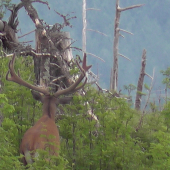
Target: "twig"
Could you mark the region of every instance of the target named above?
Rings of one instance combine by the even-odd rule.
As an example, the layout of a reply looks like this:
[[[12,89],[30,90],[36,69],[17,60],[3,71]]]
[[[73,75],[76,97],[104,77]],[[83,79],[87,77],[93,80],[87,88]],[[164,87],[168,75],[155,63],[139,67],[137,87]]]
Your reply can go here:
[[[89,29],[86,30],[96,32],[105,36],[107,36],[107,35],[97,30]]]
[[[150,74],[145,73],[145,76],[146,74],[149,78],[153,79],[154,78],[149,75]]]
[[[50,9],[49,5],[47,1],[46,2],[39,0],[34,0],[30,2],[38,2],[44,4],[46,4],[47,5],[49,10],[50,10]]]
[[[86,52],[86,54],[93,56],[104,62],[105,62],[103,59],[91,53]],[[73,48],[79,51],[85,52],[80,48],[76,47],[71,47],[69,48]]]
[[[93,56],[99,59],[104,62],[105,62],[103,59],[91,53],[86,52],[86,54]]]
[[[64,51],[68,49],[72,47],[70,46],[77,41],[74,41],[72,42],[65,48],[64,48],[63,52]]]
[[[59,68],[61,68],[58,64],[54,63],[50,63],[50,65],[53,65]]]
[[[124,38],[126,37],[124,36],[123,35],[119,33],[120,36]]]
[[[62,79],[66,77],[65,76],[61,76],[57,78],[52,80],[50,83],[50,84],[53,83],[57,82],[57,81]]]
[[[32,40],[28,41],[22,42],[19,42],[24,44],[25,43],[29,43],[34,41]]]
[[[123,57],[128,60],[131,61],[130,59],[122,54],[118,53],[118,55]]]
[[[118,28],[120,29],[119,30],[129,34],[134,35],[134,34],[130,32],[123,29]]]
[[[36,31],[34,30],[32,31],[31,31],[23,35],[18,37],[19,38],[21,38],[25,36],[34,32]]]
[[[146,5],[144,4],[137,4],[139,5],[135,5],[124,8],[120,8],[120,6],[118,9],[120,12],[131,9],[140,7]]]

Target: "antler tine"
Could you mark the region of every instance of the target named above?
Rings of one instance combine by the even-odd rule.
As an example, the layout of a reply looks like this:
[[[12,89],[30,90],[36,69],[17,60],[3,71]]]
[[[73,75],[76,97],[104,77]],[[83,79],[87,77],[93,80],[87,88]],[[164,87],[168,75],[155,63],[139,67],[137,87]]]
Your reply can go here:
[[[14,53],[12,58],[9,62],[8,67],[9,69],[6,75],[6,80],[11,81],[13,81],[17,83],[15,79],[14,80],[15,74],[14,66],[15,60],[15,53]],[[11,76],[10,78],[9,76],[9,72]],[[18,75],[20,78],[19,74],[19,70],[18,73]],[[16,76],[17,76],[17,75],[16,74]]]
[[[79,86],[74,89],[73,93],[83,88],[87,82],[87,76],[83,84]]]
[[[9,63],[9,66],[8,64],[9,69],[6,75],[6,80],[15,82],[16,83],[24,86],[30,89],[43,93],[44,95],[48,95],[50,93],[46,90],[48,89],[43,89],[41,88],[30,84],[20,78],[19,73],[18,75],[16,74],[14,69],[15,57],[15,53],[14,53],[12,58]],[[9,73],[10,75],[12,77],[9,77]]]
[[[87,57],[85,52],[84,55],[82,67],[85,71],[86,73],[92,66],[93,65],[88,66],[85,64],[87,63],[86,60]]]
[[[81,71],[81,75],[79,77],[76,81],[76,82],[71,85],[71,86],[67,88],[56,92],[54,95],[54,96],[58,97],[56,96],[67,94],[73,93],[78,90],[82,88],[86,83],[87,81],[87,77],[83,84],[78,87],[77,87],[83,79],[85,76],[87,71],[92,67],[91,65],[89,66],[86,65],[86,54],[85,52],[83,60],[82,67],[80,66],[78,62],[77,63],[78,66]]]

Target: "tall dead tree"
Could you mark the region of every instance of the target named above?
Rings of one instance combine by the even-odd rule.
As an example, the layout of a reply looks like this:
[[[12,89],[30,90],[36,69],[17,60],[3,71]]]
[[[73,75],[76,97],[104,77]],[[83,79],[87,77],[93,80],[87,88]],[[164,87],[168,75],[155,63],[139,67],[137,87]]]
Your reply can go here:
[[[91,8],[86,8],[86,0],[83,0],[82,9],[82,16],[83,22],[82,37],[82,49],[83,53],[85,53],[92,56],[97,58],[104,62],[105,61],[101,58],[91,53],[88,53],[86,50],[86,42],[87,44],[86,39],[86,34],[87,30],[90,31],[92,31],[98,33],[102,35],[107,36],[107,35],[97,30],[89,29],[88,30],[87,25],[86,14],[88,10],[93,10],[98,11],[101,9]]]
[[[150,87],[146,86],[148,87],[144,87],[147,89],[148,93],[147,97],[146,102],[142,111],[140,112],[142,113],[140,118],[139,121],[139,122],[136,128],[136,132],[139,131],[139,130],[141,127],[143,123],[143,119],[146,113],[146,109],[149,103],[151,92],[153,88],[155,73],[155,69],[153,69],[153,75],[151,76],[145,73],[145,75],[147,75],[150,79],[151,77],[151,80]],[[138,109],[140,109],[140,105],[139,108],[135,108]],[[146,52],[144,49],[145,53],[146,53]],[[145,59],[146,61],[146,56]]]
[[[142,56],[141,69],[138,81],[137,90],[135,104],[135,109],[140,110],[141,103],[142,91],[143,87],[144,77],[146,75],[145,71],[146,61],[146,51],[144,48]]]
[[[119,0],[116,0],[116,11],[115,20],[114,31],[114,35],[113,52],[113,67],[111,73],[110,86],[110,90],[112,90],[117,91],[118,81],[118,57],[121,56],[129,60],[128,58],[121,54],[120,54],[118,49],[119,43],[119,36],[121,35],[120,32],[121,31],[131,34],[133,34],[125,30],[119,28],[120,18],[121,12],[135,8],[143,6],[142,4],[131,6],[124,8],[120,8],[119,4]]]
[[[82,13],[83,22],[82,37],[82,47],[83,53],[86,52],[86,31],[87,27],[86,16],[86,0],[83,0]]]

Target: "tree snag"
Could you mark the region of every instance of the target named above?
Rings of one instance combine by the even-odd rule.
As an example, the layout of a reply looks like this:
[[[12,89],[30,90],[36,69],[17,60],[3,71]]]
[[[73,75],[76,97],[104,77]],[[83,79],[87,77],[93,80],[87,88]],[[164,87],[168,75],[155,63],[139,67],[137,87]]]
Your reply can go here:
[[[113,68],[111,72],[111,77],[110,82],[111,80],[110,86],[110,90],[112,90],[117,91],[118,81],[118,57],[121,56],[122,56],[127,59],[127,57],[124,57],[124,55],[118,53],[118,49],[119,41],[120,31],[127,32],[125,33],[133,34],[125,30],[123,30],[119,28],[120,18],[121,12],[131,9],[143,6],[142,4],[132,6],[124,8],[120,8],[119,5],[119,0],[117,0],[116,3],[116,12],[115,19],[114,30],[114,34],[113,51]]]
[[[142,91],[143,87],[144,77],[146,75],[145,73],[146,59],[146,51],[144,48],[142,56],[141,69],[138,81],[137,90],[135,104],[135,109],[140,110],[141,103]]]

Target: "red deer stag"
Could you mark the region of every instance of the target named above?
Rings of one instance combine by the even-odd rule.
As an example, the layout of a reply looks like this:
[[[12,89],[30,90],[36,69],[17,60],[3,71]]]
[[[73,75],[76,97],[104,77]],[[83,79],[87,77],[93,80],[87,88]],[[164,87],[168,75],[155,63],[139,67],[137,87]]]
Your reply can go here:
[[[9,64],[9,69],[7,74],[6,77],[7,80],[12,81],[33,90],[32,92],[33,96],[36,100],[40,100],[43,104],[43,115],[34,126],[27,130],[23,137],[20,147],[20,153],[24,155],[23,160],[22,160],[25,166],[26,165],[33,162],[32,157],[33,159],[36,155],[36,150],[39,149],[45,150],[48,146],[50,156],[51,155],[58,155],[59,148],[60,142],[59,132],[57,127],[55,123],[55,115],[58,103],[59,104],[65,104],[67,103],[72,99],[68,97],[60,98],[59,97],[59,96],[68,94],[73,93],[80,89],[86,84],[87,78],[85,80],[83,84],[79,85],[85,76],[86,72],[90,69],[91,66],[87,66],[86,63],[86,53],[84,56],[83,60],[82,67],[80,66],[78,62],[77,63],[81,72],[81,73],[77,80],[69,87],[65,89],[59,90],[53,94],[50,94],[49,88],[44,88],[35,86],[28,83],[20,78],[20,76],[15,73],[14,67],[15,57],[15,53],[10,61]],[[52,134],[53,138],[51,137],[49,138]],[[48,144],[52,142],[52,145]]]

